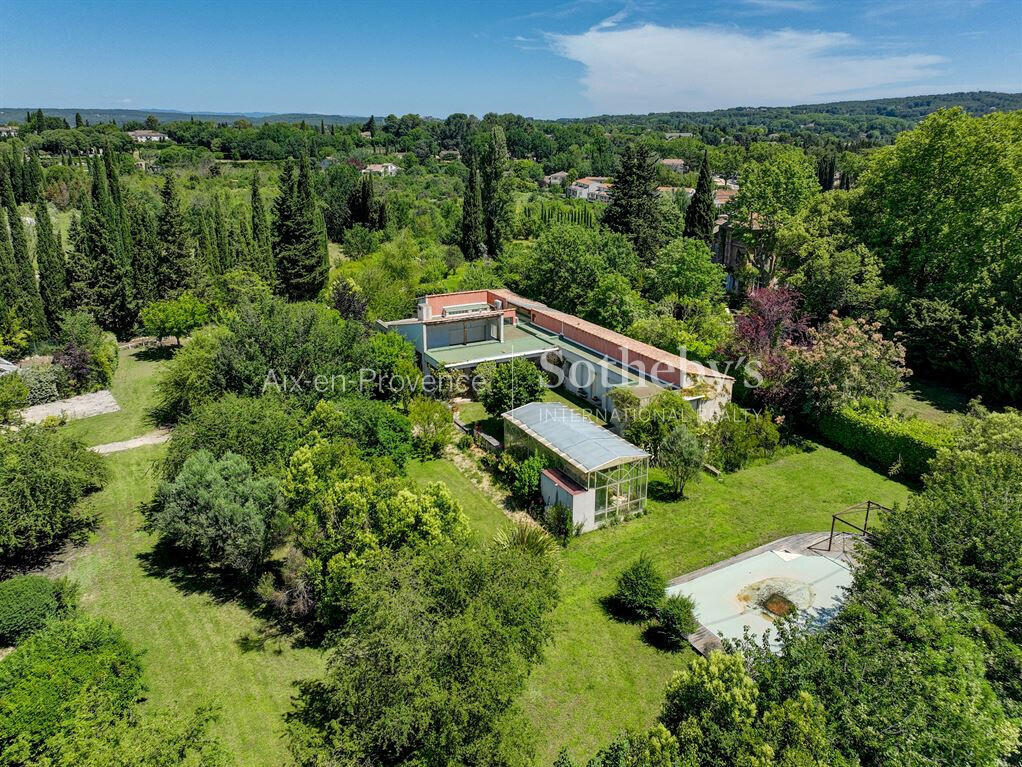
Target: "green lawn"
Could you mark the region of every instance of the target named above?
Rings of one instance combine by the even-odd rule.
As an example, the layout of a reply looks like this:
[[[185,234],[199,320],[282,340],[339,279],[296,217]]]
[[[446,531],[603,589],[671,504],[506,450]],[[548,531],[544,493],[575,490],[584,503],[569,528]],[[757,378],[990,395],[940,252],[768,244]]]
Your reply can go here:
[[[907,416],[915,416],[928,421],[941,422],[946,420],[956,413],[965,412],[970,398],[968,394],[951,389],[939,383],[922,379],[912,378],[908,380],[906,390],[897,394],[892,405],[893,412]]]
[[[151,704],[158,706],[195,705],[213,700],[223,708],[218,730],[240,766],[279,767],[288,758],[281,739],[282,715],[289,707],[293,679],[320,676],[324,666],[319,650],[292,648],[286,640],[274,638],[259,643],[261,621],[234,599],[209,589],[209,584],[161,562],[153,553],[154,538],[140,531],[136,504],[151,495],[154,479],[151,466],[165,448],[160,445],[113,454],[106,458],[111,470],[109,486],[89,500],[101,514],[102,525],[89,547],[81,551],[70,566],[70,577],[82,585],[84,610],[106,618],[122,629],[131,643],[143,652]]]
[[[155,377],[172,352],[170,347],[157,349],[120,349],[119,362],[110,390],[121,408],[119,412],[104,414],[71,422],[65,428],[69,433],[81,438],[89,445],[95,445],[124,440],[144,434],[152,430],[155,426],[147,421],[146,412],[153,402]]]
[[[555,642],[548,648],[545,660],[533,673],[522,703],[540,736],[540,764],[550,765],[561,747],[566,746],[577,761],[589,758],[624,728],[646,726],[657,716],[667,681],[692,655],[688,652],[674,654],[658,650],[642,641],[643,627],[614,621],[604,613],[599,600],[613,591],[616,575],[642,553],[650,554],[669,579],[797,531],[829,531],[832,512],[870,498],[886,505],[906,501],[908,489],[835,451],[821,447],[811,452],[794,454],[715,480],[706,475],[687,489],[688,500],[667,503],[650,501],[648,515],[574,539],[561,557],[562,599],[555,613]]]
[[[424,462],[416,460],[407,465],[408,475],[417,482],[424,483],[439,481],[446,484],[454,497],[460,502],[472,528],[481,541],[488,541],[498,532],[509,524],[508,518],[496,504],[466,476],[462,470],[449,460],[444,459]]]

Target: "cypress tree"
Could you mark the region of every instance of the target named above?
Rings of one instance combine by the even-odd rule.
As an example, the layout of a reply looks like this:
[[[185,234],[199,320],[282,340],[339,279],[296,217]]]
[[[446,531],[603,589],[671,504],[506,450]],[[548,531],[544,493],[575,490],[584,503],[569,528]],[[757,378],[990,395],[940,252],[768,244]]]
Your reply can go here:
[[[121,337],[126,337],[135,322],[135,309],[130,257],[123,249],[123,234],[111,194],[105,163],[101,161],[92,162],[93,172],[91,196],[91,206],[83,220],[87,255],[91,259],[94,278],[92,296],[99,324]]]
[[[82,128],[84,124],[81,114],[78,112],[76,112],[75,117],[75,128],[78,129]]]
[[[45,118],[41,108],[36,110],[35,117],[35,130],[41,133],[45,128]]]
[[[50,335],[55,336],[59,329],[59,321],[66,307],[67,293],[67,277],[63,251],[54,233],[46,201],[41,197],[36,200],[35,213],[37,237],[36,242],[36,259],[39,275],[39,288]]]
[[[481,191],[485,240],[487,254],[491,256],[499,253],[508,230],[512,198],[506,175],[509,169],[509,158],[504,131],[500,126],[494,126],[486,146],[481,171]]]
[[[160,246],[157,233],[157,220],[154,211],[146,201],[136,197],[131,200],[127,212],[132,244],[131,262],[135,300],[138,306],[142,307],[158,299],[158,277],[156,271],[159,258]]]
[[[112,222],[116,227],[119,234],[119,246],[123,255],[130,263],[132,247],[128,217],[125,210],[125,206],[118,175],[112,161],[113,151],[109,144],[103,150],[103,163],[112,202]]]
[[[648,264],[665,241],[667,232],[657,189],[658,159],[649,147],[637,143],[626,147],[621,156],[621,166],[610,192],[611,200],[603,215],[603,221],[611,231],[622,233],[629,237],[641,262]]]
[[[683,236],[701,240],[709,245],[712,241],[715,216],[712,177],[709,166],[707,153],[705,150],[701,164],[696,188],[685,212],[685,222]]]
[[[6,210],[0,206],[0,309],[6,312],[9,308],[14,308],[16,312],[21,303],[20,282],[17,266],[14,259],[13,249],[8,229],[6,225]]]
[[[86,211],[91,208],[91,202],[86,196],[81,215],[72,218],[69,228],[69,242],[70,248],[67,260],[67,285],[66,308],[71,309],[87,309],[91,311],[93,300],[92,286],[95,282],[93,265],[88,255],[86,239],[82,218],[86,215]]]
[[[24,184],[25,190],[25,202],[34,203],[43,191],[43,185],[44,173],[39,158],[38,152],[33,150],[30,156],[30,160],[25,166],[25,179]]]
[[[14,263],[16,273],[18,301],[16,305],[17,313],[35,339],[47,338],[48,328],[34,268],[23,223],[15,199],[9,173],[4,173],[2,183],[3,205],[7,214],[7,229],[9,229]]]
[[[252,250],[251,267],[267,284],[272,285],[275,279],[275,271],[271,243],[269,226],[264,202],[260,192],[258,173],[254,173],[252,178],[251,191],[251,199],[252,221],[251,229],[252,239]]]
[[[365,172],[362,176],[360,183],[351,190],[348,203],[349,217],[349,225],[360,224],[370,229],[374,228],[374,210],[375,206],[374,187],[371,174]]]
[[[162,207],[157,229],[158,250],[155,271],[155,293],[158,299],[171,297],[185,290],[189,285],[190,277],[190,258],[181,204],[172,173],[166,173],[161,191]]]
[[[483,255],[485,235],[483,217],[480,175],[474,157],[470,164],[468,181],[463,201],[461,231],[459,245],[466,259],[473,260]]]
[[[300,162],[297,178],[294,177],[293,163],[287,163],[283,177],[274,217],[274,256],[277,269],[277,281],[284,295],[291,301],[314,300],[325,284],[329,268],[324,225],[312,190],[308,157],[303,155]]]
[[[22,152],[19,143],[16,141],[11,143],[11,150],[7,160],[8,174],[15,202],[25,202],[23,185],[24,179],[24,167]]]

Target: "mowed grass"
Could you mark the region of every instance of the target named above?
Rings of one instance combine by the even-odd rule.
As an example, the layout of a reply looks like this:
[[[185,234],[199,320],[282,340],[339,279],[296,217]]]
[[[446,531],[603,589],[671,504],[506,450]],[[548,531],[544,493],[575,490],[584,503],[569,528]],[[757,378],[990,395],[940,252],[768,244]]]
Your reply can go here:
[[[163,445],[116,453],[107,457],[111,480],[105,489],[88,500],[101,515],[101,527],[90,544],[70,565],[70,577],[82,585],[84,611],[105,618],[123,630],[135,649],[143,650],[150,706],[191,707],[212,701],[221,707],[221,719],[216,729],[241,766],[276,767],[289,761],[281,736],[283,712],[287,712],[294,679],[321,676],[324,666],[321,651],[293,648],[286,639],[273,638],[260,642],[262,622],[233,598],[211,593],[208,583],[166,565],[153,552],[155,538],[139,530],[141,519],[136,504],[151,497],[155,482],[151,464],[162,455]]]
[[[949,388],[939,383],[924,379],[910,378],[907,383],[906,390],[895,395],[892,405],[893,412],[907,416],[914,416],[925,420],[939,423],[947,420],[957,413],[962,413],[966,411],[970,395]]]
[[[522,705],[540,736],[539,765],[551,765],[562,746],[583,763],[624,729],[648,726],[659,712],[667,682],[693,655],[690,651],[672,653],[656,649],[642,640],[644,626],[617,622],[604,613],[600,600],[614,591],[617,574],[642,554],[649,554],[669,579],[789,534],[830,530],[831,514],[868,498],[887,505],[906,501],[909,489],[837,452],[821,447],[810,452],[791,454],[771,463],[755,466],[717,480],[705,475],[686,489],[687,500],[667,502],[649,501],[646,516],[575,538],[561,556],[561,601],[555,612],[555,640],[547,649],[544,662],[533,671]]]
[[[119,362],[110,390],[121,408],[119,412],[103,414],[71,422],[65,428],[69,434],[79,437],[88,445],[96,445],[125,440],[145,434],[156,427],[147,420],[147,412],[154,402],[156,376],[175,350],[170,347],[149,349],[120,349]]]
[[[507,527],[510,523],[508,518],[489,496],[475,485],[457,465],[445,459],[426,461],[412,461],[406,466],[409,477],[421,484],[438,481],[446,484],[450,490],[453,497],[461,504],[470,525],[480,542],[490,541],[499,531]]]

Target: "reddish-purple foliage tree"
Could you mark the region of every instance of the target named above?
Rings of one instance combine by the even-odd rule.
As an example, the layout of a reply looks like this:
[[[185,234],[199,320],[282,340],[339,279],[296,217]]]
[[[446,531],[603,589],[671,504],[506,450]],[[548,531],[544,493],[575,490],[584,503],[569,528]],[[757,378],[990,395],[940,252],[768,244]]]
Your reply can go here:
[[[71,342],[54,354],[52,362],[64,368],[74,391],[79,392],[85,389],[90,382],[92,374],[92,356],[88,349]]]
[[[749,291],[746,306],[736,319],[734,342],[729,351],[737,359],[743,359],[746,366],[746,381],[752,398],[778,412],[790,411],[792,393],[787,385],[791,365],[788,347],[806,344],[809,327],[807,318],[801,309],[801,295],[795,289],[788,287],[765,287]],[[753,364],[758,375],[751,374]]]

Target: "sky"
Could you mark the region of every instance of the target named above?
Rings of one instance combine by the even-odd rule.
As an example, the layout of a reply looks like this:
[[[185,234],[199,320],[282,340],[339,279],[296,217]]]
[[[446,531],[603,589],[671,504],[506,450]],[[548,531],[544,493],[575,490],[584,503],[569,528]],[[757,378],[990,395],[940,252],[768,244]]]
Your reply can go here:
[[[135,2],[3,0],[0,12],[0,107],[176,109],[184,111],[306,113],[361,115],[511,112],[542,118],[792,104],[977,90],[1022,91],[1022,0],[704,0],[693,2],[583,0],[434,2],[403,0],[323,0],[256,2],[193,0]]]

